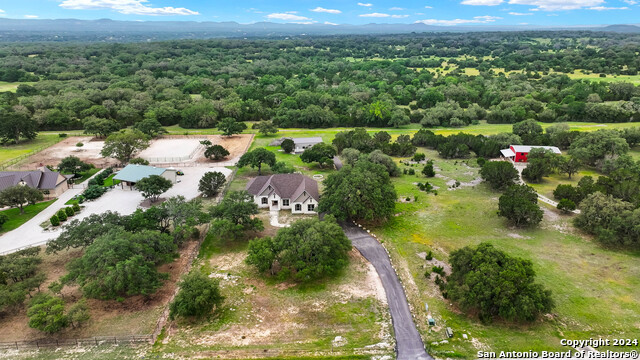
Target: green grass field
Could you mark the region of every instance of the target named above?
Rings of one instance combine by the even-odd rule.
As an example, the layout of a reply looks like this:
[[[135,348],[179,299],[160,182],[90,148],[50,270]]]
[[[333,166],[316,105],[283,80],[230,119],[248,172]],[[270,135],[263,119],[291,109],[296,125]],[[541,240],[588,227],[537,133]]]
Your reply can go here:
[[[396,209],[399,216],[393,217],[388,223],[373,230],[389,247],[401,277],[407,285],[408,296],[413,305],[420,329],[429,344],[446,339],[443,324],[452,327],[456,335],[448,344],[429,345],[432,355],[470,357],[477,351],[476,345],[496,350],[567,350],[559,345],[559,339],[567,337],[578,338],[623,336],[640,337],[640,331],[637,326],[640,322],[640,254],[631,252],[604,248],[573,228],[571,224],[572,217],[559,214],[555,209],[546,207],[545,220],[539,228],[522,230],[509,227],[505,221],[497,216],[497,200],[500,195],[483,184],[470,187],[463,186],[479,176],[475,160],[462,161],[440,159],[434,150],[419,149],[433,159],[446,179],[404,175],[393,179],[399,198],[418,199],[411,203],[398,202]],[[557,306],[551,315],[529,325],[496,323],[483,325],[476,319],[462,314],[442,298],[433,281],[424,279],[424,270],[431,267],[417,255],[432,250],[438,260],[446,260],[451,251],[467,245],[475,245],[486,240],[510,254],[532,260],[538,275],[538,281],[551,290]],[[552,192],[559,183],[575,183],[585,175],[598,176],[593,170],[583,170],[570,180],[564,176],[551,176],[533,187],[552,198]],[[462,129],[467,132],[490,134],[510,130],[510,125],[481,124]],[[329,142],[340,129],[299,131],[295,136],[319,136]],[[439,187],[438,196],[419,191],[413,183],[426,181]],[[439,325],[436,329],[427,327],[424,303],[428,304]],[[294,155],[288,155],[278,152],[277,158],[299,167],[307,166]],[[579,123],[571,127],[584,131],[595,130],[604,127],[597,124]],[[448,191],[446,183],[450,178],[463,183],[462,189]],[[265,145],[279,135],[269,138],[257,136],[251,148]],[[332,171],[310,168],[305,173],[327,175]],[[240,178],[256,175],[252,170],[239,170]],[[607,128],[620,128],[630,124],[607,124]],[[246,181],[231,185],[237,190],[243,189]],[[467,333],[475,341],[462,340],[462,333]],[[442,129],[437,132],[451,133],[459,131]],[[421,167],[415,165],[414,170],[420,173]]]
[[[7,91],[11,92],[15,92],[20,84],[34,85],[34,82],[4,82],[0,81],[0,92],[7,92]]]
[[[558,341],[562,338],[614,337],[619,336],[638,338],[640,333],[637,325],[640,321],[640,265],[638,253],[606,249],[576,231],[570,224],[571,217],[560,215],[549,208],[540,228],[522,230],[511,228],[496,214],[498,193],[491,190],[484,184],[452,191],[446,190],[445,179],[406,175],[393,180],[399,196],[417,197],[417,202],[397,204],[396,212],[403,215],[394,217],[386,224],[373,230],[393,249],[392,256],[405,272],[400,274],[409,285],[409,297],[414,305],[421,329],[430,343],[445,339],[444,329],[435,331],[427,329],[424,302],[428,303],[437,322],[453,328],[457,335],[446,345],[430,346],[434,355],[451,351],[469,357],[477,351],[476,347],[461,337],[461,332],[494,350],[563,350]],[[463,315],[441,298],[433,281],[424,279],[425,263],[417,254],[431,250],[437,259],[445,260],[450,252],[466,245],[475,245],[486,240],[510,254],[531,260],[538,275],[538,281],[551,290],[557,306],[552,315],[530,325],[496,324],[484,325],[474,318]],[[477,176],[478,169],[472,160],[465,162],[439,159],[434,151],[422,150],[441,169],[440,174],[464,182]],[[413,183],[428,181],[440,188],[437,196],[419,191]]]
[[[0,234],[3,233],[8,232],[17,228],[34,217],[39,213],[55,202],[55,200],[51,200],[49,201],[43,202],[32,205],[29,205],[24,208],[24,214],[20,214],[20,210],[18,208],[14,208],[2,211],[1,213],[5,214],[8,218],[8,220],[0,229]]]
[[[34,151],[54,144],[61,140],[57,134],[45,133],[41,133],[33,140],[29,141],[25,141],[15,145],[6,145],[0,146],[0,165],[13,160]]]

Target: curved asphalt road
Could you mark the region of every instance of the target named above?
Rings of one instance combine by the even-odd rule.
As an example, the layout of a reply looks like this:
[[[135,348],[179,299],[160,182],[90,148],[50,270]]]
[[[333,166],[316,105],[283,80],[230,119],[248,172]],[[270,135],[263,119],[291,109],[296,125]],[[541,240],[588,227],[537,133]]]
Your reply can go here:
[[[387,253],[379,242],[365,231],[358,227],[352,224],[342,224],[343,230],[352,243],[368,261],[372,263],[378,274],[385,290],[394,328],[397,349],[397,360],[433,360],[433,358],[426,352],[421,338],[414,323],[403,288],[399,280],[395,271],[392,267]]]

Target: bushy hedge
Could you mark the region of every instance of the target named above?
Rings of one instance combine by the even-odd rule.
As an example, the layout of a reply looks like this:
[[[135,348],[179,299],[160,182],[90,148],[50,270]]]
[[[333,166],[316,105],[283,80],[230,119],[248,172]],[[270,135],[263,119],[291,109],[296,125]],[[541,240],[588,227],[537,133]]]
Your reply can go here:
[[[82,194],[83,197],[87,200],[93,200],[98,198],[102,196],[108,189],[102,186],[96,185],[90,185]]]
[[[101,172],[91,179],[88,181],[89,186],[97,185],[98,186],[103,186],[106,179],[113,174],[113,170],[112,168],[108,168]]]

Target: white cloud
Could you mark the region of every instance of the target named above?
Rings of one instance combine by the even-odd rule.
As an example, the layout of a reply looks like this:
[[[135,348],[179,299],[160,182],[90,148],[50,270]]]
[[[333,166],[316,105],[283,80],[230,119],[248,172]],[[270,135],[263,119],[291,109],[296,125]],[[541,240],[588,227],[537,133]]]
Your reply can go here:
[[[357,2],[357,5],[365,7],[371,7],[374,5],[371,3],[363,3],[359,2],[358,4]]]
[[[483,6],[495,6],[499,5],[503,3],[503,0],[464,0],[460,3],[464,5]]]
[[[409,15],[391,15],[392,18],[405,18],[409,17]]]
[[[638,1],[634,0],[622,0],[626,3],[632,5],[634,5],[638,3]]]
[[[326,21],[325,20],[324,24],[327,25],[337,26],[339,24],[335,23],[334,23]]]
[[[526,13],[512,12],[507,13],[510,15],[517,16],[530,16],[534,14],[532,13]]]
[[[509,0],[509,4],[524,5],[537,6],[537,10],[548,11],[575,10],[599,6],[605,2],[604,0]]]
[[[273,19],[289,21],[308,21],[313,20],[307,17],[296,15],[290,12],[286,13],[273,13],[266,16],[266,18],[273,20]]]
[[[431,6],[425,6],[426,9],[433,9],[433,7]]]
[[[405,10],[405,8],[397,7],[393,7],[388,10],[393,11],[401,11]]]
[[[309,11],[318,12],[335,14],[341,14],[342,12],[342,11],[334,9],[328,9],[320,7],[316,7],[318,8],[312,9]]]
[[[150,15],[150,16],[169,15],[199,15],[198,12],[186,8],[164,7],[159,7],[155,8],[146,4],[149,0],[63,0],[59,6],[66,9],[83,10],[110,9],[123,14]]]
[[[381,18],[390,17],[390,15],[389,14],[381,13],[372,13],[368,14],[362,14],[358,16],[363,17],[370,17]]]
[[[594,7],[590,7],[589,10],[603,11],[608,10],[627,10],[630,8],[626,7],[609,7],[601,6],[598,6]]]
[[[34,19],[38,18],[38,15],[24,15],[24,18],[30,19]]]
[[[450,26],[466,24],[477,24],[490,23],[503,18],[494,16],[477,16],[472,19],[458,19],[448,20],[432,19],[420,20],[415,23],[422,23],[428,25],[437,25]]]

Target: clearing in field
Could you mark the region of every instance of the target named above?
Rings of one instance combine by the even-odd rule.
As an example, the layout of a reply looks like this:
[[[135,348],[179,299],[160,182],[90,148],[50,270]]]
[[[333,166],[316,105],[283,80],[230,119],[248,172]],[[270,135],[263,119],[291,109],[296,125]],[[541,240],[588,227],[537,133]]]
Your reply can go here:
[[[221,241],[210,236],[204,243],[199,261],[194,268],[220,280],[221,288],[226,300],[220,312],[213,319],[196,322],[181,320],[170,325],[163,340],[154,350],[163,353],[169,352],[182,357],[200,356],[230,358],[283,355],[295,356],[324,354],[329,355],[368,353],[377,354],[393,354],[393,344],[390,317],[387,309],[385,292],[374,268],[354,249],[350,254],[350,264],[337,278],[304,285],[286,282],[280,282],[257,273],[256,269],[244,263],[247,253],[247,241],[241,241],[234,243]],[[273,235],[278,230],[268,224],[268,214],[261,214],[266,228],[259,236]]]

